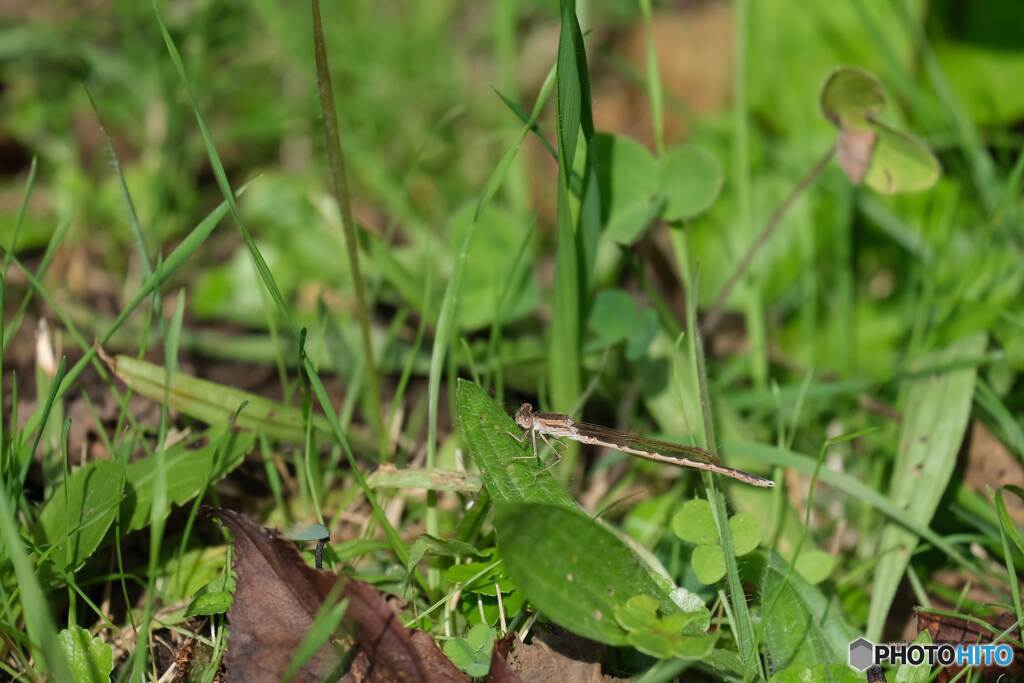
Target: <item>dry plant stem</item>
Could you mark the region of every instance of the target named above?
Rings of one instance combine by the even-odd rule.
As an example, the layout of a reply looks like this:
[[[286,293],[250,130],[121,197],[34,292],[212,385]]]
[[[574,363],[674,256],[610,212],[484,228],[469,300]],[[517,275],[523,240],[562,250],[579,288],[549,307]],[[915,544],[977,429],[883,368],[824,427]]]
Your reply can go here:
[[[716,297],[702,327],[704,335],[711,334],[721,321],[725,305],[734,288],[746,273],[758,253],[771,236],[783,217],[808,187],[824,170],[835,154],[835,145],[832,145],[803,178],[799,181],[771,215],[756,237],[731,275]]]
[[[385,462],[388,457],[387,433],[384,426],[381,411],[380,383],[373,355],[367,299],[359,265],[358,248],[346,174],[344,154],[341,146],[335,105],[323,34],[319,0],[312,0],[314,42],[318,87],[323,117],[326,151],[334,195],[338,205],[356,297],[357,313],[361,328],[364,356],[368,381],[370,419],[377,439],[380,459]]]

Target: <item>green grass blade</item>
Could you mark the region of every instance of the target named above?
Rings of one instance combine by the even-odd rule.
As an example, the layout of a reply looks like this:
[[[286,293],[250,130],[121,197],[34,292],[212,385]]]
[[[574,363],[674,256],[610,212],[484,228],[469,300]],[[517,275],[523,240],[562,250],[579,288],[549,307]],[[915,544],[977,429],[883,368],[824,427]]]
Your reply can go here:
[[[16,519],[6,492],[0,492],[0,533],[20,589],[20,598],[25,625],[30,641],[38,653],[37,660],[41,660],[55,681],[70,681],[74,680],[60,644],[55,626],[50,615],[50,605],[40,585],[33,566],[26,554]]]
[[[1024,547],[1024,540],[1009,515],[1005,502],[1004,493],[1006,489],[1002,488],[995,493],[995,502],[999,519],[1001,543],[1007,570],[1007,578],[1010,585],[1012,604],[1019,623],[1024,621],[1024,607],[1022,609],[1019,579],[1014,565],[1013,552],[1009,545],[1011,538],[1019,553]],[[1017,494],[1021,489],[1008,489]]]
[[[153,10],[171,60],[188,94],[198,126],[202,136],[216,181],[231,214],[236,227],[248,250],[259,275],[278,310],[293,336],[298,332],[289,310],[266,262],[259,250],[252,235],[243,222],[222,162],[214,144],[213,139],[199,105],[179,52],[160,14],[157,4],[157,0],[153,0]]]
[[[585,76],[586,58],[573,0],[561,0],[561,25],[556,68],[556,130],[558,145],[557,233],[555,286],[552,316],[548,376],[552,410],[564,412],[573,411],[581,391],[581,348],[583,274],[580,270],[582,255],[570,201],[569,185],[575,159],[583,109],[583,80]],[[563,455],[562,472],[573,472],[579,448],[571,443]]]
[[[342,582],[338,581],[332,589],[318,611],[302,639],[296,647],[292,660],[282,676],[282,682],[291,681],[299,674],[303,667],[335,634],[340,626],[348,605],[348,600],[337,600]]]
[[[119,188],[127,210],[133,239],[140,258],[142,262],[144,274],[148,276],[152,274],[154,267],[138,217],[137,212],[124,176],[121,164],[112,140],[88,85],[82,84],[103,136],[105,145],[119,183]]]
[[[975,386],[976,370],[966,369],[911,383],[906,389],[899,447],[890,487],[890,500],[904,510],[904,515],[925,526],[929,525],[953,472],[958,451],[968,424]],[[881,636],[886,617],[916,542],[915,535],[890,523],[882,532],[878,546],[880,558],[875,571],[866,637],[876,640]],[[953,360],[978,354],[984,351],[987,339],[986,334],[977,334],[950,345],[936,356],[941,360]]]
[[[646,85],[651,112],[656,154],[660,157],[664,155],[663,90],[657,59],[656,46],[654,40],[651,0],[638,0],[644,24],[646,57]]]

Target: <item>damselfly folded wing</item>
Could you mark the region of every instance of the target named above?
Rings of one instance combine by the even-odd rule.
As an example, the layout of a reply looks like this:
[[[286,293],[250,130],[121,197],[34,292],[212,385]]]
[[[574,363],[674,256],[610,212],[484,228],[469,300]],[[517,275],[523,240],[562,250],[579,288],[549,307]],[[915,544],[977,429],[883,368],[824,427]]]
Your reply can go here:
[[[606,443],[610,448],[623,447],[633,450],[713,464],[719,464],[719,459],[711,453],[703,449],[622,432],[594,424],[581,422],[573,422],[578,434]]]

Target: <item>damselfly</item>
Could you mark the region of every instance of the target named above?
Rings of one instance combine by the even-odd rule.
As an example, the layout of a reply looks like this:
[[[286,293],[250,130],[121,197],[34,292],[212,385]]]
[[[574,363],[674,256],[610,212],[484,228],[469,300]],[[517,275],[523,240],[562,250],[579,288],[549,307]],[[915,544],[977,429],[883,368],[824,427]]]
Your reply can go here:
[[[535,454],[537,450],[537,435],[571,439],[578,442],[612,449],[658,462],[683,467],[705,470],[735,479],[758,487],[774,487],[772,480],[722,465],[713,454],[703,449],[640,436],[588,423],[575,421],[568,415],[553,413],[535,412],[530,403],[524,403],[515,414],[515,423],[525,431],[525,437],[530,438]]]

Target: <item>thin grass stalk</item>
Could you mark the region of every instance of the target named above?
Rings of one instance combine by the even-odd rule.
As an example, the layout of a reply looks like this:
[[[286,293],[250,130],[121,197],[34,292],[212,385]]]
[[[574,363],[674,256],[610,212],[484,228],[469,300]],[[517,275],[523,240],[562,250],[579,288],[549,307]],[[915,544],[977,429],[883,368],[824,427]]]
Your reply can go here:
[[[318,86],[324,127],[325,145],[333,193],[337,203],[346,245],[356,298],[356,313],[361,329],[364,360],[367,380],[369,417],[377,439],[380,461],[386,461],[388,456],[388,439],[382,416],[380,382],[373,355],[370,318],[366,294],[360,268],[355,222],[353,217],[343,149],[341,145],[337,116],[323,32],[319,0],[312,0],[313,32]]]
[[[765,674],[757,657],[754,628],[737,566],[731,529],[729,525],[724,496],[718,491],[714,475],[708,472],[701,472],[706,498],[712,507],[726,563],[726,577],[731,601],[734,624],[733,630],[741,660],[747,673],[755,670],[763,681]],[[688,295],[687,321],[690,332],[690,350],[693,368],[697,379],[706,449],[713,454],[718,455],[717,443],[706,377],[706,370],[702,342],[696,321],[699,269],[696,270]]]
[[[822,174],[835,153],[835,147],[831,146],[790,192],[773,212],[744,254],[740,262],[716,297],[701,327],[706,335],[712,333],[721,321],[725,306],[734,288],[746,273],[758,253],[774,232],[782,219],[811,184]]]

